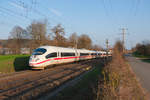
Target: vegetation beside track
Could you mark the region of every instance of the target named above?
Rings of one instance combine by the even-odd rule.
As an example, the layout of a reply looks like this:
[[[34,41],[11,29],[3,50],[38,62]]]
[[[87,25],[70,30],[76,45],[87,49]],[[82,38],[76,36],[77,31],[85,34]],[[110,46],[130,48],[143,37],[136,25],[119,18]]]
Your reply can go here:
[[[136,77],[131,68],[127,62],[122,56],[121,54],[117,52],[117,53],[114,54],[112,62],[105,67],[103,71],[103,80],[100,80],[99,82],[97,94],[97,99],[95,100],[146,100],[146,95],[144,91],[137,80]]]
[[[29,55],[0,55],[0,73],[6,73],[18,71],[23,70],[29,69],[28,64],[29,59]]]
[[[72,86],[70,86],[60,92],[59,93],[58,95],[51,98],[51,100],[133,100],[147,100],[147,97],[144,91],[137,80],[135,75],[127,62],[122,56],[121,54],[117,52],[117,54],[115,53],[111,62],[106,65],[105,67],[102,67],[103,64],[101,63],[95,63],[95,67],[96,66],[92,71],[87,74],[76,84]]]
[[[129,65],[125,59],[124,60],[122,49],[119,49],[124,47],[116,44],[114,49],[113,52],[113,57],[111,62],[106,66],[105,67],[102,73],[103,73],[103,78],[99,80],[99,82],[97,90],[97,96],[96,100],[147,100],[147,96],[146,96],[145,92],[138,82],[134,73]],[[121,43],[122,42],[118,43],[121,44]]]

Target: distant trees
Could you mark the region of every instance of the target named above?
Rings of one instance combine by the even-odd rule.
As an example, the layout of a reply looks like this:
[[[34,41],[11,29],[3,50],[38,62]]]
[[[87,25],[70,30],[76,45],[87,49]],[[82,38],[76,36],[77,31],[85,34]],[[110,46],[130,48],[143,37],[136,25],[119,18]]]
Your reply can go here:
[[[33,49],[34,49],[42,45],[45,45],[46,43],[46,38],[47,30],[46,26],[47,28],[46,23],[45,21],[35,21],[31,23],[32,24],[27,27],[28,36],[30,37],[28,37],[30,40],[30,48]]]
[[[71,34],[69,38],[70,46],[70,47],[77,48],[78,46],[78,37],[77,33],[72,33],[74,34]]]
[[[150,56],[150,43],[148,42],[144,42],[142,43],[138,43],[134,49],[135,52],[133,52],[139,55],[141,55]]]
[[[98,51],[99,50],[103,50],[103,48],[98,45],[94,44],[96,45],[92,45],[91,49],[94,50]]]
[[[97,45],[92,45],[92,41],[90,37],[88,35],[84,34],[81,34],[79,37],[75,32],[71,34],[67,39],[65,36],[65,30],[62,26],[61,24],[54,26],[50,29],[47,27],[47,23],[44,19],[44,21],[34,21],[25,29],[19,26],[15,26],[10,33],[9,43],[7,43],[7,47],[14,51],[13,52],[13,53],[18,54],[20,53],[20,49],[23,48],[30,48],[31,51],[36,48],[42,45],[50,45],[66,47],[80,48],[88,49],[99,50],[102,48]]]
[[[92,44],[92,40],[91,39],[88,35],[84,34],[83,33],[80,37],[79,35],[78,42],[78,48],[80,48],[91,49]]]
[[[25,30],[19,26],[15,26],[10,33],[10,35],[8,47],[9,47],[14,51],[12,52],[16,54],[20,53],[20,48],[21,48],[24,41],[22,40],[26,38],[26,30]]]
[[[55,27],[51,29],[52,33],[54,33],[54,35],[53,39],[56,46],[65,46],[66,38],[64,37],[65,33],[64,28],[60,25],[62,24],[57,24],[59,25],[53,26]]]

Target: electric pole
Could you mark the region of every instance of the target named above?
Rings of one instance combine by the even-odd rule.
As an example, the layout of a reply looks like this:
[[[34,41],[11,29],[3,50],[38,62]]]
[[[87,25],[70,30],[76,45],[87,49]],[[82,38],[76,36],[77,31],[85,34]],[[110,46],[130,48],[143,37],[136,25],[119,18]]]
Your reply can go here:
[[[128,29],[125,28],[120,29],[122,30],[122,41],[123,49],[123,53],[125,53],[125,40],[126,30]]]
[[[76,37],[75,42],[75,47],[77,50],[78,46],[78,39]]]
[[[106,41],[106,48],[107,50],[106,51],[108,56],[109,46],[109,42],[107,38]]]
[[[109,46],[109,42],[107,38],[106,41],[106,46],[108,52]]]

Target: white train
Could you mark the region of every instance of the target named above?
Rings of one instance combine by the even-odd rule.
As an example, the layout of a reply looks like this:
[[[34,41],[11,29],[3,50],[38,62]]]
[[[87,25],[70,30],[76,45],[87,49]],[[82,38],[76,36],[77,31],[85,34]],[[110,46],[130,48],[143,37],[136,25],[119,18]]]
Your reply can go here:
[[[47,66],[57,64],[67,63],[77,61],[91,59],[99,57],[104,57],[106,56],[106,52],[102,51],[94,51],[82,49],[67,48],[52,46],[42,46],[34,50],[31,56],[30,55],[29,66],[33,69],[43,69]]]

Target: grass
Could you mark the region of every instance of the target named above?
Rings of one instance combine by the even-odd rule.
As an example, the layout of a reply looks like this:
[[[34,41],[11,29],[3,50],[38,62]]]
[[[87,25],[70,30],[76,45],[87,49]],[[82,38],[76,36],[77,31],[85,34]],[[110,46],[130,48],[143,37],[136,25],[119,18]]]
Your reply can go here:
[[[150,56],[142,55],[138,55],[140,54],[133,53],[133,57],[134,56],[142,59],[140,60],[144,62],[150,63]]]
[[[6,73],[18,71],[28,69],[29,68],[28,65],[29,55],[0,55],[0,72],[2,73]]]
[[[96,63],[94,64],[95,68],[93,70],[88,73],[83,77],[82,78],[78,83],[72,86],[70,86],[61,91],[58,95],[51,98],[51,100],[93,100],[95,96],[94,97],[95,94],[93,89],[95,88],[94,86],[96,85],[98,80],[99,76],[100,75],[103,68],[101,64],[96,64]]]
[[[150,63],[150,59],[142,59],[143,63],[144,62]]]
[[[148,55],[143,55],[135,53],[131,54],[136,57],[143,58],[150,58],[150,56]]]

